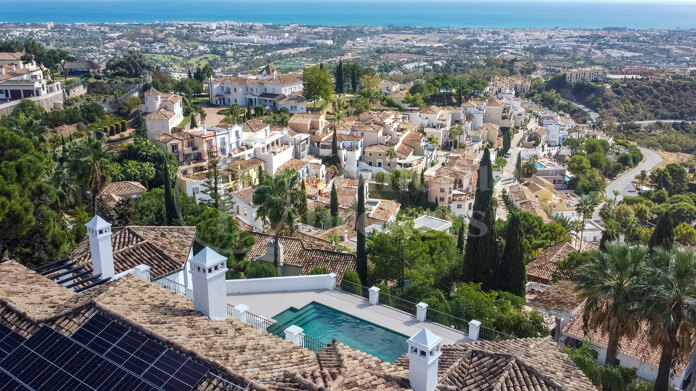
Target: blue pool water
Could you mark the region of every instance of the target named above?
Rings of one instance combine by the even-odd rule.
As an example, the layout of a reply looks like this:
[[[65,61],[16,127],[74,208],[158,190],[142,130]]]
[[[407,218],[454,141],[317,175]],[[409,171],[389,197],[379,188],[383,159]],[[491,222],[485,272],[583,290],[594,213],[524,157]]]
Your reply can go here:
[[[547,167],[543,164],[537,161],[536,163],[535,161],[535,166],[537,169],[539,168],[543,168]]]
[[[291,308],[273,317],[277,322],[267,330],[276,335],[283,337],[283,331],[293,324],[303,329],[305,335],[328,344],[334,339],[353,348],[372,355],[388,362],[393,362],[407,351],[407,337],[403,335],[315,302],[313,302],[299,309]]]

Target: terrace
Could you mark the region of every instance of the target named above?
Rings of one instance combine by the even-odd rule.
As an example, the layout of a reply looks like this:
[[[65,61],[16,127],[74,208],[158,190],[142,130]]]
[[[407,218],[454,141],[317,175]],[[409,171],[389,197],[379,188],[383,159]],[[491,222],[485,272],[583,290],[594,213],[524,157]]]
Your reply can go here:
[[[464,343],[479,340],[499,340],[512,338],[511,336],[483,327],[478,320],[465,320],[428,308],[427,303],[414,303],[392,295],[381,293],[377,287],[368,288],[345,280],[337,285],[335,274],[232,280],[226,280],[228,313],[232,316],[254,326],[316,351],[333,340],[355,342],[356,336],[335,318],[351,318],[358,328],[369,330],[378,329],[393,335],[410,336],[426,328],[440,336],[446,344]],[[400,342],[366,341],[363,348],[366,352],[386,360],[390,357],[382,357],[387,349],[394,350]],[[192,291],[184,286],[165,278],[154,281],[176,293],[192,298]],[[333,311],[336,315],[326,320],[326,313],[322,319],[312,310],[318,306]],[[299,328],[297,324],[303,325],[306,329]],[[298,316],[293,318],[295,312]]]

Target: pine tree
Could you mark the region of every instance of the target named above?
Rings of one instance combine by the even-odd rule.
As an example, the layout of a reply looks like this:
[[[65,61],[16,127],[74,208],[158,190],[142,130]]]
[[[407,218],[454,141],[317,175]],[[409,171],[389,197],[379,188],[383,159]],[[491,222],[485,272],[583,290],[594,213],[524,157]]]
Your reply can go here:
[[[368,285],[367,276],[367,261],[365,229],[365,198],[364,185],[362,175],[359,175],[358,190],[358,208],[356,213],[357,219],[356,227],[357,233],[357,244],[356,255],[357,271],[362,285],[366,286]]]
[[[463,252],[464,248],[464,226],[463,221],[458,232],[457,247],[460,253]]]
[[[513,213],[508,222],[505,247],[495,276],[498,283],[496,288],[502,290],[512,293],[519,296],[524,296],[526,283],[524,253],[524,246],[522,241],[521,220],[518,213]]]
[[[657,247],[661,247],[666,250],[671,249],[674,243],[674,225],[670,213],[667,211],[662,214],[659,219],[649,242],[649,246],[651,250]]]
[[[333,182],[330,195],[330,213],[332,217],[336,220],[338,216],[339,209],[339,205],[337,193],[335,185]]]
[[[494,226],[495,218],[492,199],[493,191],[492,167],[490,159],[490,151],[486,148],[483,155],[478,172],[478,180],[472,215],[469,225],[467,240],[465,248],[464,271],[464,277],[470,281],[482,284],[482,289],[489,290],[494,286],[494,269],[497,263],[497,246]]]

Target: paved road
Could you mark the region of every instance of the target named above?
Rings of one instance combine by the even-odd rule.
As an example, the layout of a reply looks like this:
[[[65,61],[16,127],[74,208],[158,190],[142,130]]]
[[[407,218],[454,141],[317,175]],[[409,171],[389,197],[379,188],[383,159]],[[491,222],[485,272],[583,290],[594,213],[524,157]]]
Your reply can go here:
[[[647,148],[639,147],[645,158],[640,164],[613,181],[606,187],[606,194],[607,198],[614,198],[614,191],[618,191],[620,193],[618,200],[622,199],[624,195],[629,196],[633,196],[637,195],[636,190],[632,183],[636,176],[643,170],[648,172],[661,163],[662,159],[660,155],[656,152]]]
[[[656,119],[658,120],[653,120],[633,121],[632,123],[644,125],[642,124],[652,124],[658,122],[666,123],[685,122],[692,122],[690,123],[696,122],[696,121],[692,120],[680,120],[668,119],[662,120]]]
[[[499,199],[498,207],[496,211],[496,217],[504,220],[507,219],[507,212],[501,198],[502,191],[517,183],[514,174],[517,162],[518,154],[523,148],[517,146],[524,134],[524,129],[515,134],[514,134],[511,143],[511,147],[509,151],[511,155],[507,160],[507,163],[503,170],[500,180],[496,184],[494,190],[494,197],[498,197]]]
[[[596,112],[581,104],[565,99],[562,99],[565,101],[570,103],[584,111],[590,115],[593,122],[596,122],[600,115]]]

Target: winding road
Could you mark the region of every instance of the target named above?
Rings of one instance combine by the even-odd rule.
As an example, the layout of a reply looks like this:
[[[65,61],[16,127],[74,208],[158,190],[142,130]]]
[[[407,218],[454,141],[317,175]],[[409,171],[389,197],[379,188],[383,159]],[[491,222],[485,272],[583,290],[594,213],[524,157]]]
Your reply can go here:
[[[639,173],[643,170],[648,172],[661,163],[663,158],[656,152],[647,148],[639,147],[640,150],[645,158],[641,163],[614,180],[606,187],[606,193],[607,198],[614,198],[614,191],[619,192],[618,200],[621,200],[625,196],[633,196],[638,194],[632,182]]]

